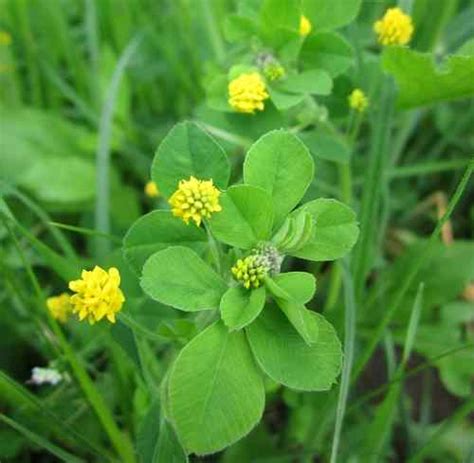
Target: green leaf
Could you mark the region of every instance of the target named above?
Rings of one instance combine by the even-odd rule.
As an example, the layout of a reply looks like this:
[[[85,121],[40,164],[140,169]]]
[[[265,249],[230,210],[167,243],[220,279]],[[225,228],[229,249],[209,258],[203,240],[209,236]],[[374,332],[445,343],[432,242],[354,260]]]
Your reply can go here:
[[[160,429],[157,443],[154,449],[153,458],[151,463],[187,463],[188,459],[186,454],[180,444],[173,429],[163,416],[160,423]]]
[[[306,93],[318,95],[329,95],[332,89],[332,80],[328,73],[322,70],[314,69],[297,74],[290,74],[282,81],[274,85],[277,90],[298,94],[301,93]]]
[[[215,185],[221,189],[225,189],[229,180],[230,168],[226,154],[216,141],[196,124],[189,122],[185,122],[175,125],[163,140],[157,149],[152,166],[152,178],[158,185],[164,196],[168,197],[177,189],[179,181],[193,176],[201,180],[213,180]]]
[[[300,201],[312,180],[314,173],[314,163],[306,147],[296,136],[283,130],[269,132],[254,143],[247,154],[243,167],[245,183],[263,188],[271,195],[275,213],[275,224],[278,225],[285,217]]]
[[[248,185],[238,185],[230,188],[220,196],[219,201],[223,211],[213,215],[209,222],[212,232],[218,240],[230,245],[244,249],[248,249],[254,246],[260,241],[269,240],[273,223],[273,210],[272,201],[267,192],[262,189]]]
[[[361,0],[303,0],[303,12],[311,22],[315,30],[322,30],[338,28],[347,24],[354,20],[358,13],[361,5]]]
[[[226,326],[232,330],[239,330],[246,326],[255,320],[262,310],[265,304],[265,298],[266,294],[265,287],[249,290],[241,286],[237,286],[228,289],[221,299],[220,307],[221,317]]]
[[[321,130],[311,130],[299,134],[299,136],[315,157],[338,163],[346,164],[349,162],[351,155],[351,151],[344,139],[338,137],[333,134],[327,133]]]
[[[261,374],[257,368],[243,333],[239,332],[229,332],[221,322],[216,322],[193,339],[180,353],[173,367],[169,380],[169,392],[170,408],[178,438],[188,452],[193,452],[199,455],[214,453],[232,444],[247,434],[261,419],[264,407],[265,394]]]
[[[143,290],[153,299],[181,310],[188,311],[194,311],[215,309],[219,307],[220,300],[227,287],[222,278],[191,249],[180,246],[174,246],[154,254],[145,262],[140,283]]]
[[[305,40],[300,51],[299,60],[304,69],[324,69],[331,77],[335,77],[343,73],[352,65],[354,60],[353,56],[354,52],[352,46],[339,34],[332,32],[320,32],[310,36]]]
[[[252,350],[258,363],[266,374],[273,380],[293,389],[309,391],[322,391],[330,389],[341,371],[342,357],[341,345],[331,324],[325,320],[323,316],[313,312],[310,313],[319,326],[319,337],[315,344],[308,346],[294,330],[279,310],[270,306],[265,309],[257,320],[246,329]]]
[[[160,211],[156,210],[149,213],[138,219],[129,229],[124,239],[123,246],[124,257],[131,266],[137,273],[141,272],[144,263],[151,255],[160,250],[165,249],[170,246],[175,246],[179,245],[192,248],[199,253],[204,250],[207,245],[207,236],[204,230],[191,224],[187,225],[181,220],[175,217],[168,211]]]
[[[260,24],[261,34],[266,42],[277,48],[287,43],[298,36],[300,16],[300,0],[264,0],[261,10],[260,17]]]
[[[291,253],[291,255],[301,258],[314,261],[326,261],[338,259],[348,253],[357,241],[359,230],[355,214],[351,208],[333,199],[318,199],[305,204],[299,209],[311,213],[315,221],[313,229],[313,238],[302,248]]]
[[[265,283],[267,288],[271,293],[276,303],[302,338],[306,344],[310,345],[315,343],[318,339],[319,333],[319,326],[311,316],[311,312],[300,302],[301,295],[296,296],[292,293],[288,292],[284,287],[278,285],[276,281],[270,278],[266,278]],[[295,289],[294,286],[285,285],[291,290]]]
[[[82,159],[74,157],[64,158],[47,157],[41,163],[37,163],[34,169],[29,169],[21,177],[18,183],[25,188],[31,191],[42,201],[50,203],[78,203],[92,201],[95,196],[95,167],[93,163],[86,159]]]
[[[213,78],[209,83],[206,88],[206,100],[209,107],[218,111],[234,112],[234,109],[229,105],[228,100],[228,83],[229,83],[227,75],[221,74]]]
[[[293,107],[302,102],[306,98],[305,94],[294,94],[288,93],[281,91],[277,88],[271,87],[270,85],[269,90],[270,96],[272,101],[278,110],[283,111]]]
[[[297,301],[302,304],[306,304],[313,298],[316,291],[316,279],[312,274],[305,272],[290,272],[288,273],[282,273],[274,276],[273,279],[278,285],[278,286],[291,295]]]
[[[396,78],[399,89],[399,96],[398,103],[401,108],[407,109],[460,98],[468,98],[474,96],[474,56],[452,56],[448,58],[440,65],[436,65],[431,54],[421,53],[402,47],[388,47],[383,53],[383,67]]]

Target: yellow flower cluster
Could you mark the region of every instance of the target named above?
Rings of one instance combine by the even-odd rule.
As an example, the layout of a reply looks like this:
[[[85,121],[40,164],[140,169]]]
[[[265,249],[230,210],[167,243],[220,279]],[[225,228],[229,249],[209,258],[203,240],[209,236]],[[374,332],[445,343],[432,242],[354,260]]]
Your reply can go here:
[[[246,289],[255,288],[260,287],[262,282],[268,271],[268,267],[263,264],[259,256],[251,255],[243,259],[239,259],[231,269],[231,271],[237,281],[241,282]]]
[[[62,293],[62,294],[48,298],[46,302],[47,307],[52,317],[62,323],[65,323],[72,312],[72,307],[70,299],[70,295],[67,293]]]
[[[229,103],[236,111],[244,113],[254,114],[256,110],[263,111],[264,109],[264,101],[269,98],[264,81],[258,72],[254,72],[250,73],[245,73],[234,79],[229,83],[228,88]]]
[[[361,89],[355,88],[351,93],[348,98],[349,106],[356,111],[361,112],[365,111],[367,109],[368,105],[369,104],[368,99],[364,93]]]
[[[168,201],[172,207],[172,212],[174,216],[182,218],[187,225],[191,219],[199,227],[204,218],[210,218],[212,213],[222,211],[219,201],[220,191],[214,185],[212,180],[205,181],[199,180],[192,176],[187,180],[180,180],[178,188]]]
[[[393,8],[389,8],[381,19],[375,22],[374,26],[374,30],[378,36],[379,43],[383,45],[406,45],[410,40],[414,31],[414,25],[411,17],[403,12],[400,8],[397,7]]]
[[[311,31],[312,29],[312,25],[308,18],[301,14],[299,28],[299,32],[300,36],[304,37],[308,35]]]
[[[156,198],[160,196],[160,192],[157,185],[154,181],[148,181],[145,186],[144,191],[147,196],[151,198]]]
[[[11,44],[12,40],[11,36],[8,32],[4,31],[0,31],[0,46],[8,46]]]
[[[125,300],[125,298],[120,288],[120,275],[118,269],[112,267],[107,271],[96,265],[92,271],[83,270],[80,279],[69,282],[69,288],[77,294],[72,295],[70,299],[73,309],[73,313],[78,314],[79,320],[87,319],[91,325],[105,317],[112,323],[116,323],[115,314],[120,311]]]

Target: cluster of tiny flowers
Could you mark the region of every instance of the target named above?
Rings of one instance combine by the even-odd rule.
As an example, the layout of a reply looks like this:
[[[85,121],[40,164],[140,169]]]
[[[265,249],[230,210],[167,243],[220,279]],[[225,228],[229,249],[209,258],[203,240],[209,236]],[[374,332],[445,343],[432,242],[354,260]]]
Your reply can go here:
[[[242,259],[239,259],[231,269],[231,271],[237,281],[241,282],[246,289],[255,288],[260,287],[265,277],[269,272],[269,268],[265,265],[261,256],[255,255],[250,255]]]
[[[299,32],[300,36],[304,37],[308,35],[311,31],[312,29],[312,25],[308,18],[301,14],[299,28]]]
[[[157,185],[154,181],[148,181],[144,187],[144,191],[147,196],[151,198],[156,198],[160,196],[160,192]]]
[[[374,30],[378,36],[379,43],[383,45],[406,45],[410,40],[414,31],[414,26],[411,17],[403,12],[399,7],[388,9],[383,17],[374,23]]]
[[[258,72],[253,72],[251,73],[245,73],[234,79],[230,82],[228,87],[229,103],[236,111],[244,113],[254,114],[256,110],[263,111],[264,109],[264,101],[269,98],[265,83],[261,76]]]
[[[285,69],[282,65],[277,62],[273,62],[268,64],[264,67],[263,72],[266,78],[271,81],[275,81],[280,79],[284,77],[286,73]]]
[[[120,311],[125,300],[125,298],[120,288],[120,275],[118,270],[113,267],[107,271],[96,265],[92,271],[83,270],[80,279],[69,282],[69,288],[77,294],[72,295],[70,299],[72,306],[73,313],[77,314],[80,321],[87,319],[92,324],[106,317],[111,323],[115,323],[116,319],[116,313]]]
[[[169,200],[172,210],[173,215],[182,219],[187,225],[191,219],[199,227],[204,218],[210,218],[213,213],[221,211],[222,209],[219,202],[220,191],[214,185],[212,180],[205,181],[199,180],[191,176],[189,180],[181,180],[178,187]]]
[[[350,108],[354,109],[355,111],[362,112],[366,110],[369,104],[368,99],[364,93],[361,89],[354,89],[351,93],[348,98],[348,101]]]
[[[62,323],[66,323],[70,314],[72,313],[71,296],[67,293],[62,293],[62,294],[48,298],[46,302],[47,307],[52,317]]]

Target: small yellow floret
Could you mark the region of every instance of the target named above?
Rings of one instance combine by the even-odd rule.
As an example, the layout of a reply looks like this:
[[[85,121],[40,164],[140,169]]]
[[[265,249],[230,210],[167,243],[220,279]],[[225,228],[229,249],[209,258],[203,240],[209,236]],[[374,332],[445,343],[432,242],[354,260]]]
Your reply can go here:
[[[172,212],[174,216],[182,218],[187,225],[191,219],[199,226],[204,218],[210,218],[213,213],[221,211],[222,209],[219,202],[220,191],[214,185],[212,180],[205,181],[199,180],[191,176],[189,180],[180,180],[178,188],[168,201],[172,207]]]
[[[262,264],[261,260],[258,256],[250,255],[243,259],[239,259],[231,269],[231,271],[237,281],[241,282],[246,289],[255,288],[259,288],[268,272],[268,267]]]
[[[112,267],[107,271],[96,265],[92,271],[83,270],[80,279],[69,282],[69,287],[75,294],[70,298],[74,313],[77,314],[81,321],[87,318],[89,323],[93,324],[105,317],[113,324],[116,320],[116,313],[120,311],[125,300],[125,298],[119,286],[121,281],[119,272],[117,268]]]
[[[156,198],[160,196],[160,192],[156,182],[152,181],[148,181],[145,186],[144,190],[146,195],[151,198]]]
[[[263,71],[266,78],[271,81],[275,81],[280,79],[284,77],[286,73],[285,69],[281,64],[277,63],[270,63],[265,66]]]
[[[62,323],[65,323],[72,312],[72,307],[70,299],[70,295],[66,293],[62,293],[62,294],[48,298],[46,302],[47,307],[52,317]]]
[[[349,104],[350,108],[351,108],[359,112],[362,112],[366,110],[369,104],[368,99],[364,93],[361,89],[355,88],[349,96],[348,99]]]
[[[0,46],[8,46],[11,44],[12,40],[11,36],[8,32],[4,31],[0,31]]]
[[[312,29],[312,25],[308,18],[306,16],[302,15],[301,15],[300,19],[299,32],[300,36],[304,37],[308,35],[311,31]]]
[[[263,111],[264,109],[264,100],[269,98],[264,81],[258,72],[254,72],[250,73],[245,73],[236,78],[229,83],[228,88],[229,103],[236,111],[240,112],[253,114],[256,110]]]
[[[414,31],[414,25],[411,17],[403,12],[399,7],[388,9],[383,17],[374,23],[374,30],[377,34],[379,43],[383,45],[405,45],[410,41]]]

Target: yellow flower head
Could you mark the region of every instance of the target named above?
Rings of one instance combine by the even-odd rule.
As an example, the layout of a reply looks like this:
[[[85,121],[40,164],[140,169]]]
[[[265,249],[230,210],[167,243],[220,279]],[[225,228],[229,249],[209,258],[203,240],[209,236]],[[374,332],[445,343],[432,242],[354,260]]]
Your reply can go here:
[[[364,93],[361,89],[355,88],[351,93],[348,98],[349,107],[359,112],[362,112],[366,110],[369,104],[368,99]]]
[[[304,37],[308,35],[311,31],[312,29],[312,25],[308,18],[306,16],[302,15],[301,14],[299,28],[299,32],[300,36]]]
[[[151,198],[156,198],[160,196],[160,192],[157,185],[154,181],[148,181],[145,186],[144,190],[146,195]]]
[[[264,109],[264,100],[269,98],[264,81],[258,72],[253,72],[251,73],[244,73],[230,82],[228,86],[229,103],[236,111],[246,113],[254,114],[256,110],[263,111]]]
[[[255,288],[260,287],[265,277],[268,273],[269,269],[260,255],[249,255],[243,259],[239,259],[231,269],[231,271],[237,281],[241,282],[246,289]]]
[[[8,46],[11,44],[12,40],[11,36],[8,32],[4,31],[0,31],[0,46]]]
[[[69,287],[75,294],[70,298],[74,313],[78,314],[79,320],[88,319],[89,323],[93,324],[105,317],[112,323],[116,323],[115,314],[120,311],[125,300],[125,298],[120,288],[120,275],[117,268],[112,267],[107,271],[96,265],[92,271],[83,270],[80,279],[69,282]]]
[[[72,312],[72,307],[70,299],[70,295],[66,293],[62,293],[62,294],[48,298],[46,302],[47,307],[52,317],[62,323],[65,323]]]
[[[191,176],[189,180],[180,180],[178,188],[168,201],[172,207],[172,212],[174,216],[182,218],[187,225],[191,219],[199,227],[203,218],[210,218],[212,213],[222,211],[219,201],[220,191],[214,185],[212,180],[205,181],[199,180]]]
[[[414,31],[414,26],[411,17],[403,12],[400,8],[396,7],[394,8],[389,8],[381,19],[374,23],[374,30],[378,36],[379,43],[383,45],[406,45],[410,40]]]

